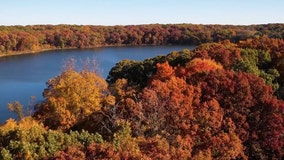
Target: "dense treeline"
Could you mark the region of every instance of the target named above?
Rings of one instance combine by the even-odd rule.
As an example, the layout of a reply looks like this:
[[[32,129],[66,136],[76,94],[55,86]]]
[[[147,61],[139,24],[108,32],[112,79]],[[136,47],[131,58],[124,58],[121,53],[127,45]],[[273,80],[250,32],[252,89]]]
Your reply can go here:
[[[196,47],[193,52],[187,49],[179,52],[173,52],[166,56],[161,56],[146,60],[142,62],[129,60],[124,60],[116,64],[111,70],[107,79],[108,82],[112,84],[118,79],[124,78],[128,80],[129,83],[143,87],[147,85],[148,79],[156,72],[156,63],[163,63],[167,61],[172,67],[183,66],[193,59],[198,58],[212,59],[217,62],[222,64],[224,69],[252,73],[260,77],[265,80],[266,84],[271,85],[274,91],[274,94],[280,98],[284,99],[284,40],[265,37],[259,37],[257,38],[244,40],[237,43],[232,43],[227,40],[216,43],[208,43],[202,44]]]
[[[222,42],[206,43],[198,46],[192,51],[186,49],[179,52],[175,51],[165,56],[160,56],[140,62],[136,61],[125,60],[118,63],[112,68],[107,81],[99,77],[89,64],[81,71],[75,70],[73,59],[61,74],[49,80],[43,94],[44,100],[35,106],[35,113],[30,116],[22,116],[22,106],[17,102],[9,104],[9,109],[17,113],[19,117],[18,121],[11,119],[0,127],[0,159],[134,159],[275,159],[284,159],[284,114],[283,87],[284,41],[280,39],[272,39],[265,36],[233,43],[227,40]]]
[[[206,25],[184,24],[164,24],[153,24],[151,25],[140,25],[118,26],[95,26],[61,25],[46,25],[24,26],[0,26],[0,55],[6,55],[27,52],[35,52],[48,49],[67,48],[81,48],[114,45],[148,45],[183,44],[199,44],[207,42],[216,42],[227,39],[233,42],[237,42],[244,39],[262,36],[267,36],[271,38],[284,38],[284,24],[274,24],[256,25],[244,26],[222,25]]]

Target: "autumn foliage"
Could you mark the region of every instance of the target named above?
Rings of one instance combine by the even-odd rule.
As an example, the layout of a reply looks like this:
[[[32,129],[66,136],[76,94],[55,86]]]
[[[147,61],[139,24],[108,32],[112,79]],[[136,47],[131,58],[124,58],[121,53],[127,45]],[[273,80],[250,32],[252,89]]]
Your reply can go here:
[[[282,61],[278,59],[284,54],[280,48],[284,45],[281,40],[264,37],[243,41],[237,44],[227,41],[203,44],[192,51],[186,50],[171,53],[166,56],[160,56],[140,62],[127,60],[117,63],[110,72],[108,83],[97,75],[93,70],[69,68],[56,77],[49,80],[43,94],[45,99],[35,106],[36,112],[30,117],[25,117],[18,113],[23,109],[19,104],[10,105],[11,110],[22,116],[19,121],[10,119],[4,125],[0,126],[0,159],[22,158],[47,159],[193,159],[283,159],[284,155],[284,127],[283,74],[280,69]]]
[[[265,36],[272,38],[283,38],[283,24],[268,24],[244,26],[224,25],[211,25],[189,24],[151,24],[147,25],[107,26],[77,25],[41,25],[19,26],[0,26],[0,56],[5,55],[10,55],[19,53],[34,52],[45,50],[63,48],[84,48],[113,45],[117,46],[126,45],[150,45],[191,44],[197,45],[208,42],[219,42],[225,40],[236,42],[250,38]]]
[[[76,124],[81,122],[85,120],[90,115],[101,110],[103,105],[108,105],[114,103],[114,98],[108,94],[107,84],[104,79],[98,76],[95,72],[84,69],[80,72],[76,71],[73,65],[72,65],[64,71],[58,76],[54,78],[49,80],[47,83],[48,86],[43,93],[45,100],[40,104],[38,104],[36,114],[35,112],[35,117],[41,121],[50,128],[55,129],[61,129],[65,130],[70,128]]]

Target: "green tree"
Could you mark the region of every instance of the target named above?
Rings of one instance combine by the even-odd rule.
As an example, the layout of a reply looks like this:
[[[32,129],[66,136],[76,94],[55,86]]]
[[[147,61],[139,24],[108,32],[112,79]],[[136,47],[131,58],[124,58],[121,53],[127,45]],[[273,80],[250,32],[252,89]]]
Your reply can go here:
[[[270,68],[272,61],[269,52],[263,50],[249,49],[241,49],[241,56],[242,58],[235,63],[232,68],[236,71],[241,71],[249,73],[252,73],[264,79],[266,83],[267,84],[271,86],[272,86],[275,91],[279,88],[279,83],[278,85],[277,79],[280,75],[278,71],[274,68]]]

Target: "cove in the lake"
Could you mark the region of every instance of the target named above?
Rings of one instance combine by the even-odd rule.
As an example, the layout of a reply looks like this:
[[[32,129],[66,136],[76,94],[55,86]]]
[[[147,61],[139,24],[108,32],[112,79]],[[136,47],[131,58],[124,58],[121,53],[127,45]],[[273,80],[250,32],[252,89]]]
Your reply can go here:
[[[17,56],[5,57],[0,58],[0,123],[4,123],[8,118],[14,116],[7,108],[7,104],[10,102],[18,101],[25,106],[28,106],[31,101],[31,96],[35,96],[37,101],[43,100],[42,93],[46,85],[45,83],[51,78],[57,76],[61,71],[65,61],[71,58],[74,58],[78,61],[83,61],[87,59],[95,59],[98,64],[98,69],[102,77],[106,78],[110,69],[118,62],[124,59],[138,60],[142,60],[160,55],[165,55],[173,51],[179,51],[183,49],[193,49],[195,46],[142,46],[138,47],[108,47],[92,49],[57,50],[44,52],[43,53],[22,55]]]

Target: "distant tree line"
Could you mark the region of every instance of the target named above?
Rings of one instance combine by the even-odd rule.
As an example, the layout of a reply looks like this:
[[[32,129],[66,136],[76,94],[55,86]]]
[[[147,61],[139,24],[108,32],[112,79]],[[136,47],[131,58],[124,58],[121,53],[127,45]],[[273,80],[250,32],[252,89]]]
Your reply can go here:
[[[6,55],[27,52],[34,52],[51,49],[66,48],[83,48],[114,45],[159,45],[182,44],[193,44],[195,45],[207,42],[217,42],[228,39],[232,42],[236,42],[250,38],[266,36],[272,38],[284,38],[284,24],[269,24],[244,26],[226,25],[208,25],[186,24],[152,24],[150,25],[138,25],[116,26],[103,26],[81,25],[42,25],[20,26],[0,26],[0,55]]]

